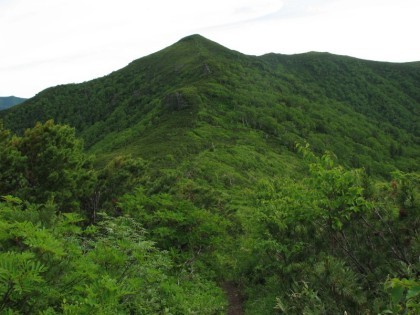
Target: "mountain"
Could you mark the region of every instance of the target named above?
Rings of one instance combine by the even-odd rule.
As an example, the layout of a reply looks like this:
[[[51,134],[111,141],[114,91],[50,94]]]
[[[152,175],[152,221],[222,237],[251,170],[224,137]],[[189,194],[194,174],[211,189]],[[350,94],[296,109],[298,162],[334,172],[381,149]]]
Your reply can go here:
[[[418,163],[418,150],[420,94],[419,88],[420,74],[416,63],[399,64],[368,61],[322,53],[309,53],[293,56],[270,54],[259,57],[245,55],[228,49],[198,35],[192,35],[161,51],[133,62],[126,67],[107,76],[84,83],[59,86],[47,89],[20,106],[1,113],[5,125],[17,131],[30,127],[36,122],[52,118],[57,122],[74,126],[90,151],[105,158],[115,152],[125,151],[150,159],[162,159],[165,155],[183,156],[185,151],[196,153],[208,148],[209,144],[225,146],[242,133],[254,132],[265,136],[262,142],[270,147],[293,147],[296,141],[307,140],[316,152],[331,150],[347,165],[364,167],[383,175],[395,168],[411,171]],[[221,137],[222,129],[226,134]]]
[[[108,300],[122,308],[120,301],[130,301],[121,313],[141,313],[142,301],[150,301],[155,313],[189,313],[217,314],[224,310],[222,287],[230,294],[241,291],[244,310],[250,314],[284,313],[289,314],[372,314],[413,310],[419,298],[417,275],[418,266],[419,190],[420,143],[419,138],[420,80],[419,63],[385,63],[315,52],[296,55],[269,54],[261,56],[249,56],[231,50],[198,35],[192,35],[154,54],[134,61],[124,68],[92,81],[49,88],[20,105],[0,112],[5,127],[19,135],[13,139],[4,131],[0,140],[11,139],[0,153],[10,170],[1,174],[20,195],[49,205],[41,215],[51,227],[56,221],[73,230],[61,217],[46,220],[54,208],[77,209],[95,223],[97,213],[102,211],[115,216],[120,223],[132,218],[141,228],[132,223],[120,232],[110,218],[70,241],[63,236],[63,242],[80,245],[80,250],[70,249],[72,253],[98,252],[82,258],[73,268],[80,271],[79,277],[68,277],[69,287],[75,286],[80,300],[65,302],[56,308],[73,307],[76,313],[101,307],[96,289],[106,287],[112,292],[122,292],[120,297],[110,293]],[[130,234],[134,228],[162,252],[143,250],[168,256],[156,272],[162,278],[153,278],[153,269],[134,259]],[[84,162],[80,143],[68,127],[59,127],[50,122],[23,133],[38,121],[44,122],[52,118],[58,123],[69,124],[83,140],[87,153],[92,154],[97,173],[88,182],[90,160]],[[26,204],[9,197],[5,226],[15,226],[8,213],[21,220]],[[147,269],[142,286],[154,289],[136,303],[127,292],[136,291],[138,277],[129,278]],[[111,270],[89,287],[89,303],[83,298],[91,279],[86,270]],[[6,246],[20,250],[24,243],[10,231]],[[124,252],[125,260],[114,255],[110,246]],[[59,290],[49,290],[54,300],[60,300]],[[183,305],[175,312],[163,303]],[[18,225],[22,231],[29,225],[36,235],[35,224]],[[95,245],[95,236],[99,242],[107,241],[102,247]],[[80,277],[86,286],[75,285]],[[88,194],[80,187],[91,187]],[[130,272],[133,261],[138,268]]]
[[[15,105],[17,105],[25,101],[26,99],[13,96],[8,96],[10,97],[0,97],[0,110],[6,109]]]

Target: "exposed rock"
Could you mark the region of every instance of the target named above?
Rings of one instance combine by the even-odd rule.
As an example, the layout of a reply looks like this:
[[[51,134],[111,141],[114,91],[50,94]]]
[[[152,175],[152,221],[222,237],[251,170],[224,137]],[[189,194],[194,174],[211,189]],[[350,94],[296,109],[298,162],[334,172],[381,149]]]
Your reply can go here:
[[[182,94],[180,92],[177,92],[170,94],[166,97],[165,102],[167,108],[174,110],[180,110],[190,106],[189,105],[186,101]]]

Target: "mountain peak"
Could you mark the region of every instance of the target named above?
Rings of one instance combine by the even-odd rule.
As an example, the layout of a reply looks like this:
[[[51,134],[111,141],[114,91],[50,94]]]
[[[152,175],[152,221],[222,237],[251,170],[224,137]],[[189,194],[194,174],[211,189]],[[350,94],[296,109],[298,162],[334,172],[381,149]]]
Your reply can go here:
[[[179,42],[188,41],[195,41],[199,40],[204,41],[202,40],[206,41],[210,41],[208,39],[203,36],[199,34],[191,34],[193,35],[189,35],[184,37],[179,40]]]
[[[193,34],[188,36],[187,36],[180,39],[177,43],[191,43],[204,45],[208,45],[222,47],[227,50],[229,49],[199,34]]]
[[[223,46],[218,43],[211,40],[199,34],[192,34],[181,39],[173,45],[168,48],[175,46],[182,45],[186,45],[191,48],[195,49],[199,49],[202,54],[203,52],[203,48],[209,52],[214,53],[226,55],[227,52],[229,54],[233,52],[233,51],[228,48]]]

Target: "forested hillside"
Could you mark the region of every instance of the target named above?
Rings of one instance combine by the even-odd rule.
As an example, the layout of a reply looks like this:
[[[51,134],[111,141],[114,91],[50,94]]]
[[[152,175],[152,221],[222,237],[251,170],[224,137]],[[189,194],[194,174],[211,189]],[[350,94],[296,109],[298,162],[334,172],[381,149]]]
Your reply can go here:
[[[418,147],[420,95],[419,89],[420,75],[417,63],[397,64],[366,61],[348,57],[317,53],[290,56],[269,54],[261,57],[247,56],[227,49],[200,36],[188,37],[159,52],[133,62],[128,66],[105,77],[81,84],[60,86],[43,91],[23,105],[0,114],[6,127],[20,132],[40,121],[51,119],[74,126],[90,151],[101,155],[121,150],[148,158],[161,158],[166,154],[178,156],[177,150],[182,150],[186,142],[191,146],[190,151],[201,151],[210,141],[217,142],[212,133],[191,136],[192,130],[203,128],[222,129],[228,138],[238,131],[263,133],[274,145],[292,148],[297,140],[307,140],[316,152],[333,151],[345,165],[363,168],[386,177],[395,168],[410,171],[418,165],[420,152]],[[166,133],[168,140],[179,145],[162,145],[161,136]]]
[[[0,206],[0,311],[9,313],[76,314],[224,314],[228,311],[226,288],[233,288],[241,293],[242,308],[246,314],[413,314],[419,312],[419,182],[420,148],[419,144],[420,76],[418,63],[399,64],[368,61],[322,53],[251,56],[232,51],[198,35],[185,38],[164,50],[135,61],[110,75],[87,82],[49,88],[26,102],[0,113],[4,125],[0,130],[0,195],[5,196]]]

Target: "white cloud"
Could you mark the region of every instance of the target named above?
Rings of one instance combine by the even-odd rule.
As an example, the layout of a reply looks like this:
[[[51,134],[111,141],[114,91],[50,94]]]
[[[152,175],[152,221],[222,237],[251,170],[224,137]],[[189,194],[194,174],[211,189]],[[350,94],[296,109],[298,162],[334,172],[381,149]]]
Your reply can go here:
[[[47,87],[58,84],[83,81],[104,75],[125,65],[135,59],[163,48],[185,36],[195,33],[200,33],[231,48],[250,54],[261,54],[269,52],[296,53],[314,50],[351,55],[362,58],[395,61],[405,61],[420,60],[420,49],[416,39],[420,24],[417,14],[420,10],[420,1],[414,0],[222,0],[205,1],[181,0],[176,1],[152,0],[147,1],[131,0],[0,0],[0,33],[2,41],[0,52],[0,95],[31,96]]]

